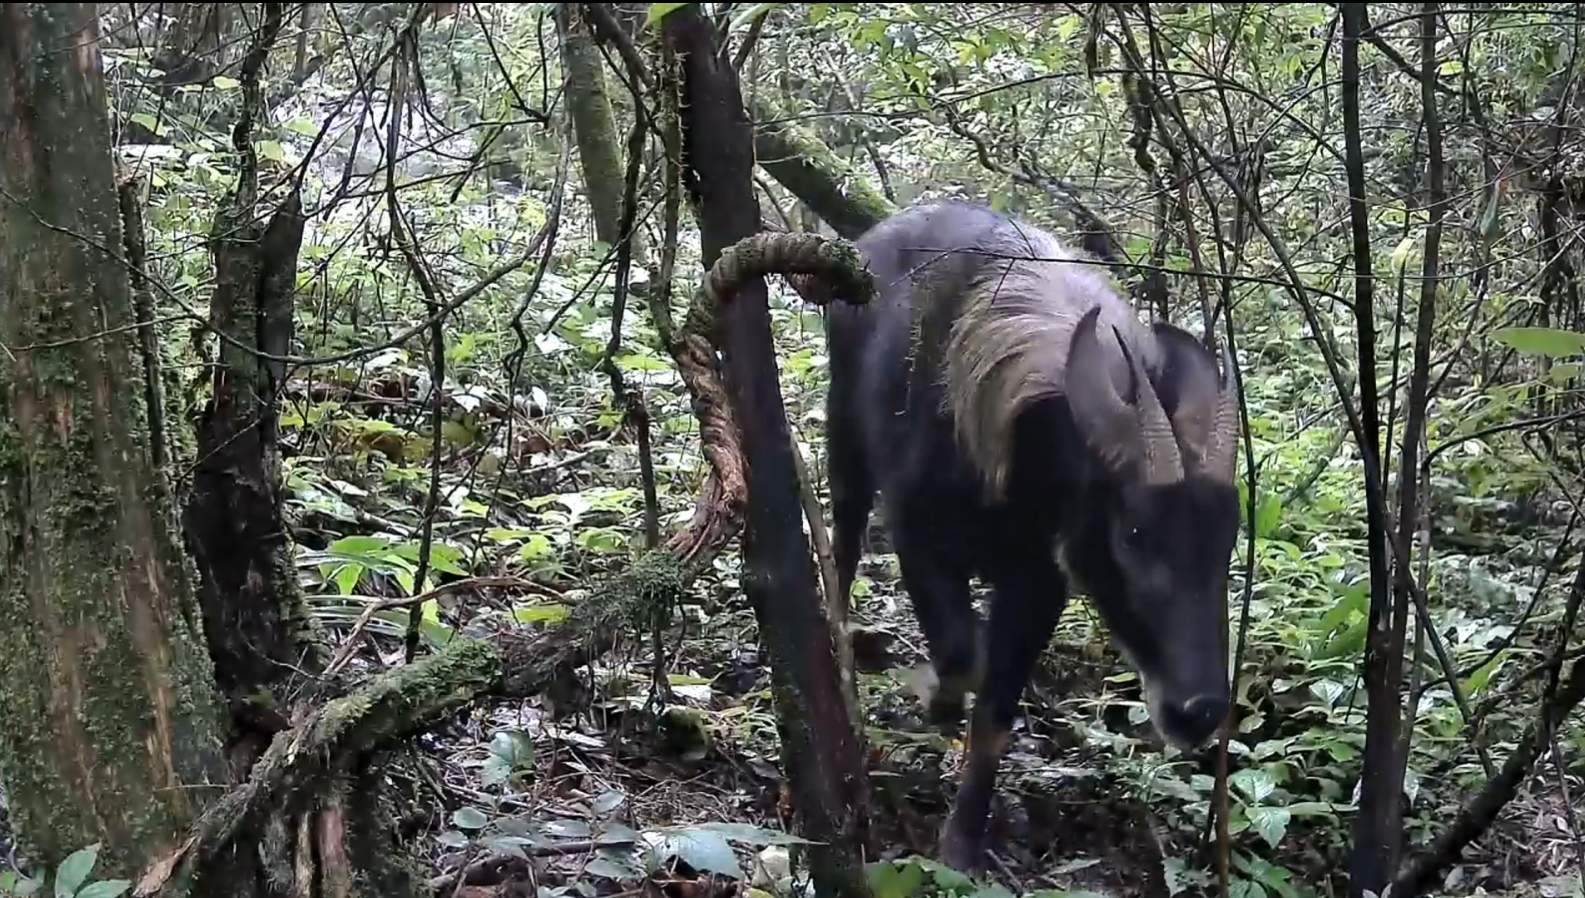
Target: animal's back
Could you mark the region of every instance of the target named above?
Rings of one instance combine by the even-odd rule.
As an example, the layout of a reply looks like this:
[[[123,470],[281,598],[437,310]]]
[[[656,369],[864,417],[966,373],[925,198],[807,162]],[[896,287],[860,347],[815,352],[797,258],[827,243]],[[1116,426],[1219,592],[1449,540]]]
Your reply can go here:
[[[1126,302],[1112,290],[1104,270],[1041,229],[975,203],[947,202],[913,206],[880,223],[855,243],[876,279],[877,297],[865,307],[835,303],[829,310],[829,343],[832,382],[828,422],[839,427],[838,439],[861,439],[876,488],[928,475],[938,487],[970,489],[977,478],[968,446],[998,440],[1009,436],[996,418],[1007,398],[987,394],[999,377],[1003,391],[1016,389],[1008,377],[1039,390],[1060,391],[1068,338],[1079,319],[1096,304],[1103,305],[1102,322],[1119,327],[1148,351],[1152,339]],[[993,338],[950,344],[965,314],[980,316],[978,333]],[[970,433],[967,441],[954,433],[960,417]],[[949,392],[947,375],[955,375],[962,387]],[[975,302],[976,288],[988,299],[989,304]]]

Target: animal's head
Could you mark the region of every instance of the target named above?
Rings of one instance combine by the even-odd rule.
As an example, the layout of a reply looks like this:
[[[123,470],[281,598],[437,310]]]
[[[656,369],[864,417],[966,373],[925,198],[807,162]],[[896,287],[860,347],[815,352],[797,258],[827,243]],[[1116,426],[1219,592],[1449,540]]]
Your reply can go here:
[[[1086,515],[1093,529],[1082,538],[1083,567],[1099,573],[1085,585],[1123,652],[1141,676],[1154,725],[1163,736],[1184,747],[1204,744],[1225,717],[1230,703],[1222,609],[1229,559],[1240,519],[1233,475],[1237,402],[1229,357],[1219,369],[1217,358],[1188,333],[1167,324],[1154,325],[1160,360],[1153,383],[1139,354],[1112,327],[1101,328],[1094,310],[1074,330],[1066,375],[1068,403],[1077,429],[1108,471],[1105,504]]]

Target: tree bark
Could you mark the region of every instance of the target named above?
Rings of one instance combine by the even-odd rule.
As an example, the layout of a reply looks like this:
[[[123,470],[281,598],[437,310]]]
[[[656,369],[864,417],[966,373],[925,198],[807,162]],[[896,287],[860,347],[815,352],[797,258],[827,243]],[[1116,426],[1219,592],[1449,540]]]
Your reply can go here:
[[[243,775],[290,713],[278,705],[295,674],[317,665],[309,615],[298,588],[282,508],[277,440],[277,393],[284,380],[284,366],[259,354],[286,356],[291,346],[297,259],[304,223],[298,196],[293,192],[264,224],[257,206],[258,164],[251,143],[251,128],[264,109],[258,71],[282,23],[284,4],[268,4],[263,23],[241,68],[244,101],[232,142],[240,160],[239,181],[216,215],[210,242],[217,278],[210,302],[210,324],[221,336],[211,378],[211,399],[199,416],[193,478],[183,511],[184,538],[197,566],[204,625],[219,686],[231,705],[235,719],[233,775]]]
[[[803,529],[793,448],[778,383],[764,280],[756,277],[743,280],[718,317],[729,392],[742,437],[749,472],[744,584],[770,657],[783,755],[802,835],[818,843],[810,849],[811,870],[818,890],[832,896],[868,895],[861,852],[868,842],[869,796],[861,738],[848,714],[828,621],[816,592],[813,565]],[[760,231],[760,214],[753,188],[754,145],[735,70],[722,52],[716,29],[695,4],[668,12],[663,23],[665,39],[678,55],[682,74],[683,153],[698,200],[704,265],[712,265],[727,247]]]
[[[565,74],[568,111],[572,118],[586,193],[594,221],[597,240],[613,247],[619,242],[623,209],[623,164],[601,55],[578,4],[559,4],[555,14],[562,63]],[[632,258],[641,265],[648,256],[639,232],[633,236]]]
[[[124,266],[95,8],[92,4],[5,4],[0,7],[0,303],[0,553],[1,714],[14,724],[0,731],[0,769],[19,840],[35,861],[52,867],[75,849],[102,842],[96,877],[129,876],[151,856],[175,844],[206,801],[203,785],[224,780],[221,751],[222,713],[202,635],[194,624],[191,584],[175,532],[171,499],[153,461],[132,293]]]
[[[843,162],[816,136],[786,119],[785,113],[762,95],[754,100],[754,149],[758,164],[813,211],[844,239],[855,240],[895,211],[895,206],[870,186],[868,180]]]
[[[1365,4],[1342,4],[1342,99],[1355,276],[1354,301],[1359,362],[1358,372],[1361,428],[1360,449],[1366,486],[1366,509],[1371,597],[1364,673],[1368,705],[1359,812],[1354,825],[1354,843],[1350,866],[1350,896],[1361,898],[1367,890],[1379,894],[1389,883],[1401,843],[1401,782],[1398,762],[1401,672],[1407,605],[1392,594],[1388,577],[1385,497],[1382,492],[1381,445],[1376,376],[1373,282],[1362,138],[1358,49],[1365,27]]]

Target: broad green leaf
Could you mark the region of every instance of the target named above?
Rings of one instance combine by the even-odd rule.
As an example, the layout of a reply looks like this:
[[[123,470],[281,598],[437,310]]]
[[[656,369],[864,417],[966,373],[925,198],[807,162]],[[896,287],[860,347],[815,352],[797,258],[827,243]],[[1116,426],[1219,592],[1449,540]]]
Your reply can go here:
[[[1281,520],[1281,497],[1275,492],[1267,492],[1261,498],[1256,510],[1255,521],[1255,533],[1257,538],[1266,539],[1275,534],[1277,527]]]
[[[160,131],[157,120],[153,115],[144,112],[135,113],[130,117],[132,121],[154,133],[159,135]]]
[[[213,78],[212,82],[217,89],[224,90],[233,90],[240,86],[240,81],[225,75],[218,75]]]
[[[689,4],[685,3],[650,3],[648,13],[648,24],[653,25],[659,24],[664,17],[670,13]]]
[[[389,548],[388,540],[375,536],[361,535],[348,535],[333,542],[327,547],[327,551],[342,555],[365,555],[380,552]]]
[[[467,835],[457,830],[446,830],[437,835],[437,841],[442,845],[449,848],[459,848],[464,847],[469,843],[469,839]]]
[[[285,159],[285,154],[284,149],[279,142],[270,140],[263,140],[258,142],[257,150],[260,156],[266,160],[278,162]]]
[[[352,595],[362,577],[365,569],[362,565],[352,564],[345,564],[336,572],[335,581],[337,587],[343,595]]]
[[[1290,810],[1282,807],[1260,806],[1247,808],[1246,813],[1252,828],[1274,849],[1278,847],[1291,819]]]
[[[1264,769],[1257,768],[1240,770],[1230,776],[1229,781],[1232,786],[1242,793],[1253,803],[1260,803],[1275,790],[1276,785],[1274,777]]]
[[[452,818],[454,823],[459,829],[468,830],[482,830],[488,823],[488,819],[484,812],[475,807],[467,806],[455,811]]]
[[[903,862],[901,863],[879,863],[871,866],[867,872],[873,898],[911,898],[919,893],[924,881],[926,871],[919,864]]]
[[[699,830],[716,833],[731,841],[759,846],[805,844],[813,844],[808,841],[794,835],[748,824],[727,822],[712,822],[698,825],[692,828]]]
[[[631,863],[624,863],[618,859],[607,857],[594,857],[584,867],[584,871],[589,875],[605,877],[615,880],[622,880],[635,879],[644,875],[644,871]]]
[[[1491,337],[1520,352],[1530,355],[1543,355],[1551,357],[1566,357],[1585,353],[1585,333],[1545,327],[1509,327],[1493,331]]]
[[[76,850],[63,860],[57,869],[54,888],[55,898],[71,898],[86,881],[96,864],[101,843],[95,843],[86,847]]]
[[[666,832],[656,852],[664,856],[674,856],[695,870],[743,879],[742,870],[737,858],[730,845],[721,835],[698,827]]]
[[[595,798],[591,803],[590,807],[592,812],[602,816],[610,813],[623,804],[627,798],[626,794],[619,790],[608,790]]]
[[[534,759],[534,746],[531,738],[523,730],[500,730],[492,738],[489,748],[490,752],[480,776],[485,786],[493,786],[505,781],[512,773],[531,766]]]
[[[528,855],[524,847],[535,845],[533,840],[522,836],[514,835],[497,835],[486,840],[485,845],[490,850],[527,860]]]
[[[569,615],[569,610],[565,605],[557,604],[538,604],[540,605],[521,606],[513,608],[513,619],[519,624],[529,624],[562,621]]]
[[[132,885],[131,880],[119,879],[113,880],[102,880],[88,884],[75,893],[75,898],[118,898],[129,890]]]
[[[1507,654],[1505,650],[1494,653],[1492,658],[1474,671],[1464,683],[1465,694],[1472,696],[1485,688],[1491,676],[1501,665]]]

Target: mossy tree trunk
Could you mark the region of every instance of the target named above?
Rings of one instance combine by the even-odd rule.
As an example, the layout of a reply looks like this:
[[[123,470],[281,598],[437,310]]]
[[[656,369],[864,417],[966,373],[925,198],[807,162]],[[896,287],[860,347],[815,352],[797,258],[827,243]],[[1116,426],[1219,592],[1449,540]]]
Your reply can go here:
[[[839,898],[869,895],[862,861],[869,834],[869,795],[862,740],[848,712],[829,623],[815,589],[815,572],[803,525],[793,446],[778,381],[764,278],[743,280],[716,316],[732,410],[740,429],[748,474],[744,586],[769,653],[783,756],[801,834],[819,844],[810,848],[811,871],[820,892]],[[752,183],[754,156],[753,138],[735,70],[720,49],[720,35],[696,3],[666,13],[663,35],[680,60],[684,167],[695,175],[690,187],[697,191],[703,263],[712,266],[727,248],[760,230],[759,210]]]
[[[565,73],[568,111],[572,118],[586,194],[594,221],[597,240],[613,247],[620,240],[624,198],[624,167],[601,54],[588,23],[583,17],[580,4],[559,4],[555,14],[562,65]],[[642,265],[646,257],[646,249],[638,232],[633,236],[632,259]]]
[[[754,146],[758,164],[840,235],[849,240],[856,240],[875,225],[896,211],[895,206],[871,186],[865,176],[855,171],[833,153],[817,135],[791,121],[784,111],[766,97],[760,96],[754,100]]]
[[[35,861],[52,866],[74,850],[98,841],[103,844],[96,876],[132,876],[143,864],[177,845],[211,792],[202,786],[224,780],[221,752],[222,713],[194,608],[167,487],[153,461],[144,404],[144,378],[128,272],[116,259],[122,240],[93,4],[0,4],[0,317],[0,606],[0,716],[0,769],[20,843]]]

